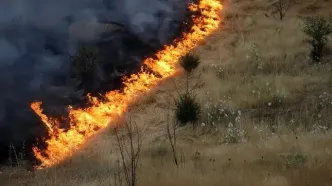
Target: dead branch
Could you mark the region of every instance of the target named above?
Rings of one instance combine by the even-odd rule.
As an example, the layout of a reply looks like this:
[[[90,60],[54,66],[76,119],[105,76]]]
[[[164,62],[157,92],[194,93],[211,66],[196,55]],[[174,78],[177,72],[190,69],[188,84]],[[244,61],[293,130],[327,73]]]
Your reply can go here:
[[[122,167],[125,180],[128,186],[136,186],[137,184],[137,172],[139,164],[142,141],[141,140],[142,134],[139,130],[137,125],[130,120],[129,121],[124,123],[123,130],[123,134],[120,134],[119,129],[116,129],[115,131],[118,147],[120,152],[121,160]]]
[[[279,16],[279,19],[282,20],[283,20],[283,17],[284,19],[286,13],[290,7],[292,3],[292,0],[278,0],[274,1],[269,5],[274,7],[274,11],[271,13],[276,14],[280,15]]]
[[[166,125],[168,140],[170,144],[172,149],[173,159],[176,166],[179,166],[178,162],[177,153],[177,145],[176,128],[176,122],[172,122],[171,123],[169,114],[167,114],[167,120]]]

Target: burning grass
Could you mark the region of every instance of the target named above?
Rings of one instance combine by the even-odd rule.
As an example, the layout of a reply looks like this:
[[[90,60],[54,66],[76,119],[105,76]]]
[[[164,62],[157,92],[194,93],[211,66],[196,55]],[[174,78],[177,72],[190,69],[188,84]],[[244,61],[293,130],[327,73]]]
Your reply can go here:
[[[31,104],[31,107],[42,120],[47,127],[49,132],[50,138],[45,141],[47,145],[47,149],[38,149],[36,146],[33,150],[37,159],[41,161],[42,166],[49,167],[58,163],[69,157],[82,145],[86,142],[86,140],[98,131],[106,127],[110,124],[115,126],[114,118],[123,114],[127,109],[130,103],[147,92],[164,79],[175,74],[177,61],[184,55],[198,45],[204,38],[210,34],[219,26],[220,18],[219,14],[223,6],[216,0],[201,0],[198,5],[191,4],[189,8],[192,12],[199,13],[193,17],[193,25],[191,30],[187,33],[183,33],[183,37],[175,41],[175,45],[167,46],[156,54],[156,58],[148,58],[143,63],[155,73],[150,73],[144,68],[137,74],[133,75],[128,78],[124,79],[125,88],[121,91],[112,91],[105,94],[106,101],[99,100],[94,97],[88,97],[92,106],[85,109],[74,109],[69,106],[69,129],[64,129],[60,128],[58,119],[49,118],[42,113],[41,102],[35,102]]]
[[[264,7],[261,1],[240,1],[231,3],[226,0],[225,7],[229,19],[223,27],[222,31],[218,32],[203,46],[198,48],[196,52],[200,57],[201,64],[195,73],[201,73],[202,77],[194,77],[205,83],[196,89],[197,99],[202,105],[202,117],[197,130],[193,131],[191,126],[181,128],[176,131],[177,138],[178,166],[174,164],[172,152],[165,133],[165,114],[169,109],[168,104],[171,93],[176,94],[173,82],[167,81],[155,90],[153,100],[141,107],[137,106],[130,112],[135,120],[146,134],[142,148],[140,172],[138,170],[138,185],[232,185],[275,186],[320,185],[331,185],[332,158],[331,141],[331,118],[332,105],[331,68],[329,64],[312,65],[306,56],[310,51],[303,44],[304,35],[298,25],[297,12],[311,4],[303,1],[290,9],[282,23],[264,15]],[[2,178],[7,178],[5,184],[10,185],[26,184],[33,185],[119,185],[114,176],[118,172],[116,162],[118,155],[115,137],[105,131],[87,144],[84,150],[56,166],[31,173],[7,170],[2,174]],[[186,90],[186,76],[174,78],[180,90]],[[246,55],[257,51],[255,61],[247,60]],[[257,50],[249,50],[252,43],[257,43]],[[327,8],[321,8],[322,13],[330,10]]]

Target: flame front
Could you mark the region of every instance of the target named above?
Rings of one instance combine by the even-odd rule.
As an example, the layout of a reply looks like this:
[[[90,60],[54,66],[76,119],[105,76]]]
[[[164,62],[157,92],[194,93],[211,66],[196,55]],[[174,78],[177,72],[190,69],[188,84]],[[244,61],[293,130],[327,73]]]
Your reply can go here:
[[[42,150],[35,147],[33,149],[36,158],[42,162],[41,167],[50,167],[59,163],[69,157],[89,139],[93,135],[110,124],[115,122],[114,120],[125,112],[130,104],[137,98],[150,90],[162,80],[175,74],[176,70],[176,64],[180,58],[194,48],[207,36],[217,29],[221,20],[219,14],[222,9],[222,6],[219,0],[200,0],[199,5],[191,4],[189,8],[191,12],[199,12],[198,16],[193,16],[193,25],[190,32],[184,33],[181,39],[175,40],[175,44],[167,46],[156,54],[156,58],[147,58],[144,62],[151,72],[147,72],[143,67],[140,72],[131,76],[124,80],[125,88],[121,91],[111,91],[105,94],[106,101],[102,101],[88,95],[89,101],[92,106],[82,109],[74,109],[69,106],[69,128],[65,129],[59,127],[59,121],[53,118],[49,118],[44,114],[41,108],[41,102],[35,102],[31,103],[31,107],[47,127],[50,137],[46,140],[47,148]]]

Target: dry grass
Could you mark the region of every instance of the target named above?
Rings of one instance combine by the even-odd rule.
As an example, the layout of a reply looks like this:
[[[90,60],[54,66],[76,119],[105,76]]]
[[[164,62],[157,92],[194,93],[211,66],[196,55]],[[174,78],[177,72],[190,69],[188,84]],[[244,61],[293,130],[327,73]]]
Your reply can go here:
[[[180,167],[174,165],[170,146],[167,142],[165,119],[166,113],[171,109],[170,98],[176,94],[172,80],[165,82],[144,99],[140,100],[132,107],[131,116],[145,133],[142,150],[141,166],[138,173],[138,185],[166,185],[180,186],[189,185],[224,185],[235,186],[242,185],[265,186],[332,185],[332,139],[330,129],[332,125],[332,101],[331,54],[327,54],[326,64],[312,65],[308,58],[308,48],[303,41],[304,37],[300,25],[300,17],[316,14],[328,15],[332,4],[331,0],[312,0],[294,1],[282,22],[272,16],[268,1],[256,0],[247,1],[239,0],[225,1],[224,23],[216,34],[207,40],[206,44],[195,51],[201,58],[202,63],[191,82],[195,83],[199,102],[205,105],[201,122],[205,125],[193,132],[191,127],[178,129],[178,154]],[[115,183],[119,156],[114,135],[107,130],[88,143],[85,149],[74,157],[53,168],[31,172],[15,168],[5,168],[0,176],[1,185],[52,185],[56,186],[75,185],[91,186],[96,185],[120,185]],[[173,79],[181,91],[185,88],[184,78],[180,75]],[[216,108],[228,113],[227,117],[210,109]],[[216,117],[211,118],[206,114],[217,113]],[[332,48],[331,41],[328,48]]]

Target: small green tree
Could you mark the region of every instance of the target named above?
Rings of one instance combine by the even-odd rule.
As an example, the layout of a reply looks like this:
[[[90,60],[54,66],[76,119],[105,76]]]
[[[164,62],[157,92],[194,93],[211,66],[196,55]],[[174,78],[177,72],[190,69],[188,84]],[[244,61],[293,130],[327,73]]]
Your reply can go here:
[[[196,101],[192,93],[189,92],[189,77],[198,66],[200,64],[200,60],[199,57],[193,54],[187,54],[180,59],[180,63],[181,67],[185,70],[187,74],[186,81],[186,91],[183,95],[179,95],[179,99],[176,103],[176,118],[180,125],[184,125],[188,123],[192,123],[194,127],[197,122],[199,118],[200,110],[200,106]]]
[[[200,64],[200,60],[198,56],[193,54],[187,54],[180,59],[180,64],[182,68],[186,71],[187,75],[186,84],[186,88],[188,94],[189,88],[189,77],[192,73],[198,66]]]
[[[328,20],[321,16],[316,16],[312,17],[309,17],[304,20],[303,30],[304,32],[308,37],[306,41],[310,44],[311,48],[310,56],[313,61],[316,62],[320,62],[322,57],[324,48],[326,45],[328,41],[328,37],[332,32],[332,21]]]

